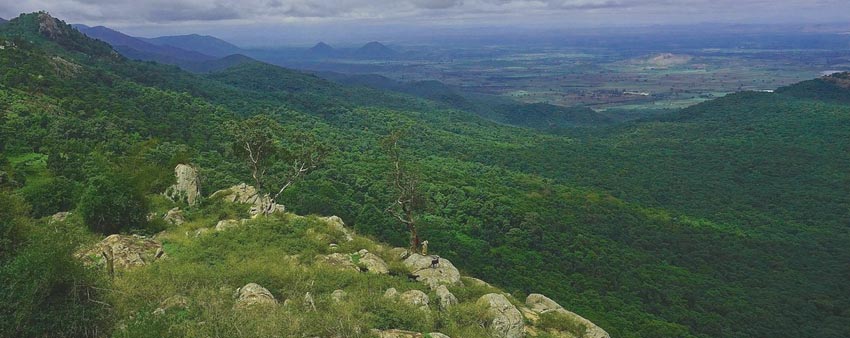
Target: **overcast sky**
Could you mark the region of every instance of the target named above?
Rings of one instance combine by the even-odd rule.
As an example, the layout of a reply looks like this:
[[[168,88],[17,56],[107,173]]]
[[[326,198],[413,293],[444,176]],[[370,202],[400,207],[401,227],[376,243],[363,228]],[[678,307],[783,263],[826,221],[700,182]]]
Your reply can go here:
[[[130,34],[141,36],[193,33],[212,34],[233,40],[244,45],[268,43],[269,37],[278,37],[276,43],[314,41],[318,38],[343,40],[347,35],[365,37],[392,29],[426,30],[431,28],[448,29],[473,26],[478,27],[568,28],[625,25],[682,24],[706,22],[729,23],[815,23],[850,22],[850,0],[211,0],[0,0],[0,17],[11,18],[22,12],[45,10],[68,22],[114,27]],[[300,35],[311,35],[308,40]]]

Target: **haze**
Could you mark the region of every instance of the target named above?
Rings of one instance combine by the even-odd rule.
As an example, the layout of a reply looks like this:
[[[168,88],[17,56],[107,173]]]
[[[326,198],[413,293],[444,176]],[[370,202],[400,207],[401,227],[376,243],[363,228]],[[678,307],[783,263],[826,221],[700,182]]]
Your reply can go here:
[[[73,23],[110,26],[132,35],[149,37],[167,34],[197,33],[214,35],[232,41],[243,47],[309,44],[321,40],[333,43],[350,43],[376,39],[392,41],[475,33],[554,30],[656,25],[675,25],[701,23],[738,24],[798,24],[803,25],[845,22],[850,18],[850,2],[842,0],[618,0],[268,0],[220,0],[216,1],[184,0],[129,1],[123,0],[29,0],[20,2],[6,1],[0,4],[0,17],[11,18],[21,13],[47,9],[54,15]]]

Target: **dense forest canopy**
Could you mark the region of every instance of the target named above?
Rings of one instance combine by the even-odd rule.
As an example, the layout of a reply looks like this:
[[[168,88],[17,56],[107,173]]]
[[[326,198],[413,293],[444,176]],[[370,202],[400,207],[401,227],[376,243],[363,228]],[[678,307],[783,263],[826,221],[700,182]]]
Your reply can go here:
[[[420,174],[421,190],[427,201],[418,221],[419,234],[437,252],[464,270],[517,294],[543,292],[619,337],[845,337],[850,335],[850,164],[850,95],[845,73],[808,81],[770,93],[741,92],[658,117],[616,124],[604,119],[595,127],[543,131],[505,124],[501,110],[491,116],[424,97],[332,82],[307,74],[253,61],[201,76],[175,67],[124,59],[103,42],[87,38],[62,22],[41,13],[25,14],[0,26],[0,263],[0,285],[22,285],[14,281],[38,279],[39,287],[2,290],[0,315],[15,322],[0,326],[0,335],[30,320],[32,337],[52,330],[78,336],[82,330],[110,331],[111,320],[66,290],[104,282],[71,260],[74,245],[91,232],[57,238],[40,219],[61,211],[78,210],[93,233],[126,232],[152,234],[162,230],[162,224],[144,220],[150,198],[172,184],[174,165],[189,162],[201,169],[203,195],[252,179],[251,173],[233,147],[225,125],[257,115],[271,116],[284,127],[313,135],[330,149],[321,166],[281,196],[282,205],[301,214],[338,215],[361,233],[404,247],[409,239],[403,225],[385,211],[395,194],[387,183],[392,161],[380,147],[380,141],[396,130],[410,128],[401,145]],[[550,116],[549,107],[540,107],[539,115]],[[62,326],[63,321],[76,323],[72,330]],[[28,270],[37,265],[46,271]]]

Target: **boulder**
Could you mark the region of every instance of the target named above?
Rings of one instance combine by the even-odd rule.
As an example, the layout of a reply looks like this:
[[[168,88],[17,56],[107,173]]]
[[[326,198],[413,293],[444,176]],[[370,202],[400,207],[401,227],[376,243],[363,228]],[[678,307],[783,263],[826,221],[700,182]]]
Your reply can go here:
[[[389,250],[389,255],[392,257],[400,259],[405,259],[409,257],[409,253],[408,249],[404,248],[397,247]]]
[[[557,303],[549,298],[541,294],[530,294],[527,298],[525,304],[533,311],[542,314],[553,312],[555,312],[585,327],[586,329],[584,333],[578,332],[574,334],[589,338],[608,338],[611,336],[604,330],[588,320],[572,312],[565,309]]]
[[[358,252],[359,258],[359,264],[365,268],[367,272],[375,274],[389,274],[389,268],[386,262],[378,256],[367,251],[364,249]]]
[[[336,216],[330,216],[328,217],[321,217],[320,219],[330,225],[336,230],[344,234],[344,240],[347,242],[353,240],[353,231],[345,227],[345,225],[343,221],[340,217]]]
[[[398,291],[394,288],[388,288],[384,294],[384,297],[389,298],[394,298],[398,296],[399,295]]]
[[[342,302],[347,295],[347,293],[343,290],[338,290],[340,289],[336,290],[332,293],[331,298],[336,302]]]
[[[345,254],[337,253],[333,253],[329,255],[318,255],[316,260],[325,264],[345,270],[355,271],[360,272],[360,268],[352,261],[350,256]]]
[[[412,275],[416,276],[416,280],[426,283],[429,287],[434,288],[441,284],[445,284],[454,285],[461,284],[460,274],[456,267],[448,260],[443,258],[439,258],[439,265],[435,267],[430,266],[434,256],[425,256],[415,253],[413,253],[402,262],[410,269]]]
[[[172,309],[187,309],[189,302],[188,298],[179,295],[175,295],[168,298],[161,302],[158,308],[152,312],[155,315],[162,315]]]
[[[195,239],[206,234],[213,230],[209,229],[211,228],[199,228],[192,233]]]
[[[441,285],[436,288],[436,293],[439,303],[439,305],[442,310],[446,310],[455,305],[459,303],[458,299],[451,293],[445,285]]]
[[[444,334],[437,332],[432,332],[428,334],[431,338],[450,338],[450,337]]]
[[[262,213],[267,210],[271,213],[278,212],[282,212],[285,210],[284,206],[274,203],[273,202],[268,194],[261,195],[255,187],[242,183],[229,188],[217,191],[210,196],[210,198],[217,198],[234,203],[247,204],[251,204],[250,215],[257,215]]]
[[[50,219],[48,223],[51,224],[59,222],[64,222],[71,213],[69,212],[58,212],[50,217]]]
[[[240,225],[244,223],[237,220],[231,220],[233,219],[229,220],[222,220],[217,223],[215,227],[216,232],[217,231],[224,231],[235,228],[239,227]]]
[[[488,314],[493,318],[488,327],[493,333],[495,337],[504,338],[518,338],[524,336],[524,323],[522,314],[505,296],[500,294],[490,293],[479,298],[478,304],[488,307]]]
[[[165,190],[164,196],[175,202],[184,202],[191,206],[196,204],[199,200],[200,194],[200,182],[197,170],[189,165],[183,164],[178,164],[175,168],[176,183]]]
[[[426,312],[430,310],[429,305],[430,301],[428,296],[424,292],[417,290],[410,290],[400,294],[400,299],[404,302],[417,307],[421,310]]]
[[[372,331],[377,337],[382,338],[424,338],[425,336],[421,333],[409,331],[393,329],[391,330],[374,330]]]
[[[79,252],[76,256],[84,261],[87,265],[108,266],[104,254],[108,257],[111,253],[114,269],[118,270],[122,269],[127,270],[135,267],[144,266],[157,260],[166,258],[160,242],[143,236],[135,235],[123,235],[115,234],[107,237],[90,249]]]
[[[258,305],[275,305],[278,303],[274,296],[265,288],[255,283],[249,283],[235,291],[234,296],[237,299],[234,308],[246,308]]]
[[[173,225],[181,225],[186,222],[182,212],[179,207],[175,207],[167,212],[163,218],[166,223]]]

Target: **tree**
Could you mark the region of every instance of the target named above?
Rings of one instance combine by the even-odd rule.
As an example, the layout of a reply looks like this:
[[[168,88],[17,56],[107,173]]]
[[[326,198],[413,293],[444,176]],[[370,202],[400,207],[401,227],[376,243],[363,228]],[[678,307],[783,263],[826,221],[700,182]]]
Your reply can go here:
[[[286,129],[270,116],[266,115],[257,115],[241,121],[229,121],[226,125],[226,129],[234,141],[234,149],[237,154],[245,159],[258,192],[268,194],[270,201],[261,212],[267,214],[273,212],[277,201],[281,194],[288,188],[318,167],[328,152],[327,147],[317,141],[312,133],[306,133]]]
[[[405,226],[410,234],[410,248],[411,252],[419,252],[420,242],[417,226],[417,213],[425,206],[425,201],[419,191],[419,180],[418,175],[407,167],[409,165],[403,160],[401,149],[399,142],[403,135],[403,131],[396,130],[389,135],[383,140],[383,146],[385,150],[390,158],[392,167],[390,177],[390,182],[391,188],[395,191],[397,198],[387,207],[386,212],[388,212]]]

